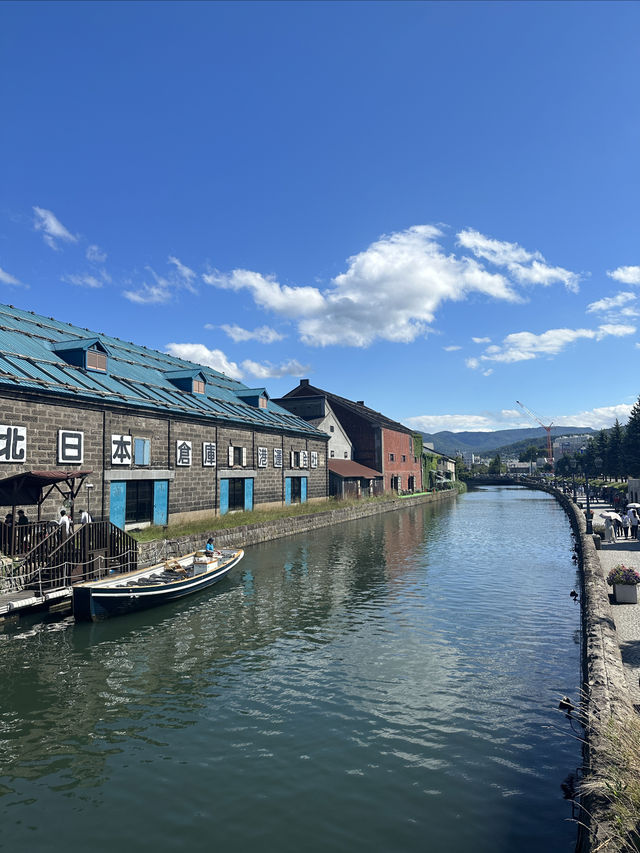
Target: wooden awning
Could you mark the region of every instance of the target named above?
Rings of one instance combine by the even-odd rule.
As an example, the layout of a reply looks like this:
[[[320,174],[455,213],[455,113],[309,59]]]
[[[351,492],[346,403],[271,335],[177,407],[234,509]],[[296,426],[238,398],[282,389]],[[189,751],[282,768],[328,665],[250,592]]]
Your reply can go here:
[[[54,488],[61,492],[60,485],[66,483],[72,502],[86,478],[93,471],[29,471],[0,480],[0,506],[39,505],[50,493]]]

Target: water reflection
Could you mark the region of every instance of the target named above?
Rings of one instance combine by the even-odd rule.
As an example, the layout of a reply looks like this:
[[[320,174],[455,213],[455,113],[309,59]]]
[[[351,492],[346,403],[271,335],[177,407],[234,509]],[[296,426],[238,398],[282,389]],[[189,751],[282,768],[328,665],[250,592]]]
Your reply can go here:
[[[215,809],[225,818],[226,834],[216,824],[216,837],[225,849],[246,849],[254,836],[236,801],[249,797],[255,805],[267,789],[275,811],[261,814],[263,839],[280,839],[286,803],[290,849],[313,849],[316,837],[333,849],[364,850],[386,837],[406,850],[424,850],[424,820],[437,849],[508,849],[532,832],[529,823],[516,821],[509,800],[523,797],[539,811],[547,809],[551,772],[559,786],[572,768],[570,750],[545,730],[554,692],[570,694],[579,677],[579,653],[573,642],[579,624],[577,607],[556,594],[560,577],[575,586],[567,521],[550,500],[498,492],[468,496],[455,504],[406,510],[251,548],[237,570],[214,589],[181,603],[92,625],[71,623],[12,629],[0,636],[0,673],[5,690],[0,701],[0,738],[3,755],[2,800],[17,817],[28,800],[37,801],[40,811],[70,810],[68,797],[81,804],[73,819],[83,825],[119,806],[126,791],[150,789],[138,805],[143,811],[169,792],[184,805],[185,815],[163,814],[142,826],[156,849],[170,849],[166,840],[189,813],[193,821],[184,831],[196,844],[212,813],[204,797],[212,784],[217,790]],[[504,827],[499,844],[483,825],[488,810]],[[313,804],[320,801],[335,809],[331,828]],[[520,581],[516,593],[503,588],[507,574]],[[20,840],[19,819],[4,834]],[[132,831],[133,818],[127,817],[118,832]],[[371,802],[387,806],[371,816]],[[544,524],[545,542],[535,533]]]

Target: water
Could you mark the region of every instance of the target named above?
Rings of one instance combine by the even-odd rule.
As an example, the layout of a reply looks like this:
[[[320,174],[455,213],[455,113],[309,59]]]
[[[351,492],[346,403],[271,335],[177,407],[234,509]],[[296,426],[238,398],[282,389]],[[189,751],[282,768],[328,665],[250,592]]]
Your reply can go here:
[[[214,589],[184,602],[94,625],[61,622],[24,624],[0,634],[0,847],[33,851],[210,851],[403,851],[572,851],[576,832],[561,785],[581,762],[579,744],[557,706],[561,695],[576,697],[580,679],[579,608],[568,595],[577,582],[568,520],[554,500],[543,493],[494,488],[472,493],[444,506],[408,509],[250,548],[237,570]]]

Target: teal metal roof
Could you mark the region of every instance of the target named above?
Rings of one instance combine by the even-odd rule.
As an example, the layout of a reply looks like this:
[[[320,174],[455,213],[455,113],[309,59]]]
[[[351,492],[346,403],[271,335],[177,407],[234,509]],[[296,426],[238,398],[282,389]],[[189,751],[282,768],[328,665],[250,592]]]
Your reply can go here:
[[[268,400],[266,409],[247,404],[244,398],[264,389],[252,389],[211,368],[163,353],[6,305],[0,305],[0,387],[11,387],[103,403],[113,403],[185,416],[212,417],[221,422],[242,423],[254,428],[292,431],[324,439],[328,437],[308,423]],[[99,342],[108,354],[108,371],[104,373],[69,364],[64,357],[66,352],[82,349]],[[180,376],[193,376],[201,373],[205,381],[205,394],[194,394],[181,390],[170,380]]]

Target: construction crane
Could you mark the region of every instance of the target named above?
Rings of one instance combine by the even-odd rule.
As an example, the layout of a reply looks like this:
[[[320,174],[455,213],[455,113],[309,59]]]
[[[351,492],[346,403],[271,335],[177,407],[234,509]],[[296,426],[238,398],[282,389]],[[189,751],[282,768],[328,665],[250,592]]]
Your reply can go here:
[[[551,437],[551,429],[553,424],[546,425],[541,419],[541,418],[529,409],[521,402],[516,400],[516,402],[525,413],[526,413],[542,427],[547,432],[547,448],[548,460],[553,469],[553,453]]]

